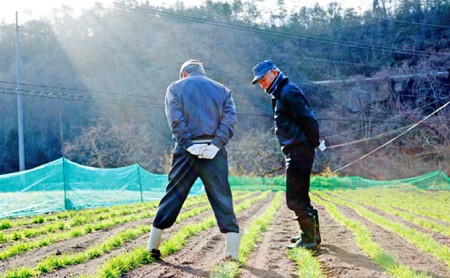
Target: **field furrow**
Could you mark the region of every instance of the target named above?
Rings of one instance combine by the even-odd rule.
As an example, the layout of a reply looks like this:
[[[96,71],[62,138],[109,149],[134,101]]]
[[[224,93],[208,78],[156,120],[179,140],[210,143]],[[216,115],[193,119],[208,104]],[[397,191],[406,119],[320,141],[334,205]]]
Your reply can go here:
[[[54,278],[67,277],[192,277],[267,277],[271,278],[308,277],[352,278],[357,277],[450,277],[450,223],[449,208],[450,192],[415,190],[408,188],[311,191],[314,206],[319,212],[322,243],[318,251],[312,252],[301,249],[289,251],[284,247],[290,243],[290,237],[298,235],[300,230],[292,212],[287,208],[284,191],[233,191],[234,207],[241,230],[242,240],[240,255],[241,267],[235,262],[223,261],[225,253],[225,236],[219,231],[212,209],[205,195],[189,197],[185,203],[175,224],[164,232],[161,247],[162,259],[154,261],[145,249],[152,221],[157,209],[158,202],[143,203],[105,208],[60,212],[43,215],[0,220],[0,277],[50,277]]]

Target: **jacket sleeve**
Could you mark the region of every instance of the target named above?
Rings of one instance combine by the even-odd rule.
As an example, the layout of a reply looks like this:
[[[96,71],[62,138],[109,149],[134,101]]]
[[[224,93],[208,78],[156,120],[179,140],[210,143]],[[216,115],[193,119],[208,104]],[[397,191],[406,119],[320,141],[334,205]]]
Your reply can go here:
[[[286,96],[288,108],[296,123],[298,123],[303,130],[309,142],[315,147],[319,146],[320,142],[319,143],[320,135],[319,130],[319,126],[318,122],[305,97],[301,91],[294,90],[289,92]]]
[[[172,83],[167,89],[165,100],[165,113],[175,141],[182,145],[186,149],[192,145],[193,143],[190,138],[191,138],[191,134],[188,128],[184,117],[182,111],[182,105],[174,92],[174,86]]]
[[[235,106],[234,101],[232,97],[231,92],[228,88],[225,88],[226,92],[226,98],[224,102],[222,117],[221,116],[220,122],[213,139],[212,143],[218,147],[221,148],[228,143],[229,140],[233,137],[234,133],[234,126],[237,121],[236,109]]]

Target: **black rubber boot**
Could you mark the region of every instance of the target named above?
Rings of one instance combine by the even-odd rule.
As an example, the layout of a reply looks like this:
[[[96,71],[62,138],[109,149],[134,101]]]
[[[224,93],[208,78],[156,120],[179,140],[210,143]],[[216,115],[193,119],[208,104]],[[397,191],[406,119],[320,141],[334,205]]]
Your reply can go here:
[[[321,240],[320,229],[319,220],[318,211],[315,209],[313,209],[314,222],[315,230],[315,240],[317,245],[319,245],[321,244]]]
[[[315,234],[315,240],[317,245],[320,245],[321,243],[320,227],[319,222],[318,212],[316,209],[312,209],[312,213],[314,218]],[[290,242],[293,243],[295,243],[301,239],[303,234],[302,232],[299,236],[295,236],[290,238]]]
[[[314,218],[311,214],[306,218],[302,219],[298,219],[299,224],[302,231],[301,238],[295,243],[291,245],[286,246],[287,249],[302,248],[304,248],[310,250],[316,250],[318,246],[316,243],[315,236],[316,238],[315,231]]]

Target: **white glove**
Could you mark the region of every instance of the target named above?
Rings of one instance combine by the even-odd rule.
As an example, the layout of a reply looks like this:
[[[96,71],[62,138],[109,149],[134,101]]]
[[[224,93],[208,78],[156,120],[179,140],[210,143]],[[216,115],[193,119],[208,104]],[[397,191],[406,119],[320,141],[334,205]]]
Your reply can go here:
[[[192,145],[186,149],[188,152],[195,156],[198,156],[203,153],[206,148],[209,145],[205,144],[194,144]]]
[[[318,147],[317,148],[322,152],[326,150],[325,141],[326,140],[320,140],[320,143]]]
[[[204,149],[203,153],[199,155],[199,158],[204,159],[213,159],[216,155],[220,149],[216,146],[214,144],[210,144]]]

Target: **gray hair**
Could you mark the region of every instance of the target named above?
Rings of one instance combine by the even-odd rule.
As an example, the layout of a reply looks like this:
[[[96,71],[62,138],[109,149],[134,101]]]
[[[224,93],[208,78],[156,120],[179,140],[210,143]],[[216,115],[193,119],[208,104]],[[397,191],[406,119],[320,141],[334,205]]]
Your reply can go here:
[[[196,72],[204,74],[206,73],[203,66],[202,62],[198,61],[200,60],[193,59],[187,60],[189,61],[184,62],[180,69],[180,75],[181,77],[181,73],[184,72],[188,74],[193,73],[191,72]]]

